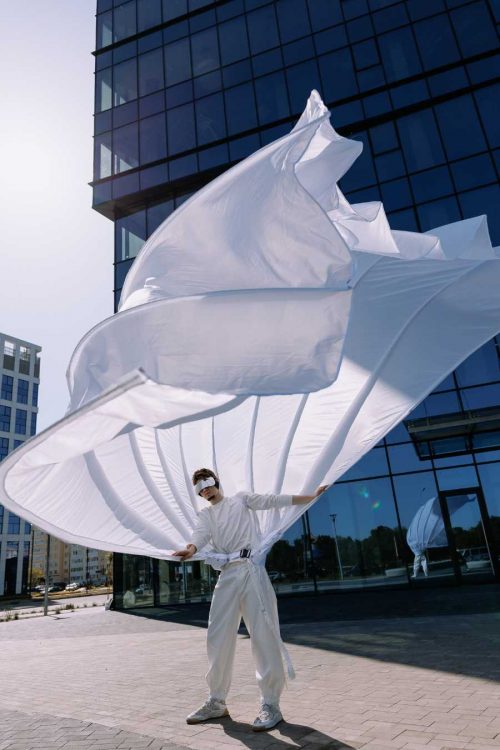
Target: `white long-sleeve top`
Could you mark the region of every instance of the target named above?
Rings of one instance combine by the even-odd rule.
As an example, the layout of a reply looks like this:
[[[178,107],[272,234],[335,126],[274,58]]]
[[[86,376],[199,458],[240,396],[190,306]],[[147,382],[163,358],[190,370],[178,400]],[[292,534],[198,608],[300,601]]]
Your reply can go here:
[[[242,492],[233,496],[225,497],[214,505],[209,504],[199,512],[197,523],[190,541],[199,551],[209,543],[217,552],[228,554],[244,548],[257,549],[259,542],[259,526],[255,511],[288,506],[292,504],[292,496],[270,494],[262,495]]]

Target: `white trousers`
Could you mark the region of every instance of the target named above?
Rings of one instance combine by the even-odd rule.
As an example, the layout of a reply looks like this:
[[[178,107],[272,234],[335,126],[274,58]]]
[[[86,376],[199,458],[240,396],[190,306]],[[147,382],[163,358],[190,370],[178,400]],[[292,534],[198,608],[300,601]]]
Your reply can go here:
[[[414,560],[413,577],[416,578],[418,574],[420,567],[421,566],[425,576],[428,577],[428,565],[426,557],[424,553],[419,553],[421,554],[416,554]]]
[[[225,701],[230,688],[238,630],[242,616],[250,635],[252,652],[256,668],[257,683],[264,703],[278,704],[285,684],[285,674],[278,636],[279,630],[276,596],[264,567],[254,565],[250,562],[238,562],[227,565],[222,571],[214,591],[210,611],[207,638],[207,646],[209,669],[206,677],[211,697]],[[269,618],[276,627],[270,627]],[[268,615],[264,615],[263,604]]]

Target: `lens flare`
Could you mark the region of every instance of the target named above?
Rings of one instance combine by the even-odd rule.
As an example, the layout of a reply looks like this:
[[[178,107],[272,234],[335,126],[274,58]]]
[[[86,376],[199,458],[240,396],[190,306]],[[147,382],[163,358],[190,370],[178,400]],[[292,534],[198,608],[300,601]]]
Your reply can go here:
[[[379,501],[374,501],[372,504],[372,509],[374,510],[378,510],[381,506],[381,502]]]

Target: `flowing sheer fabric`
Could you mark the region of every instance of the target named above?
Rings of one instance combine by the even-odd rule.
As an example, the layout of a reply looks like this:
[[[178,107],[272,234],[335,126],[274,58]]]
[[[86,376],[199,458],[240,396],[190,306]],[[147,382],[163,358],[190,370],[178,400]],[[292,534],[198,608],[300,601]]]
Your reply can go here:
[[[485,216],[418,234],[391,230],[381,203],[349,204],[336,184],[360,153],[362,144],[340,137],[330,126],[328,112],[315,91],[292,133],[265,147],[205,187],[182,206],[147,241],[127,277],[119,313],[92,329],[76,348],[67,373],[71,399],[66,417],[16,450],[0,466],[0,501],[8,508],[63,540],[102,549],[167,558],[188,540],[203,500],[194,495],[189,476],[196,467],[209,466],[218,471],[227,494],[242,490],[296,493],[313,491],[318,484],[334,482],[420,402],[457,365],[500,330],[500,264],[490,244]],[[302,514],[304,505],[259,513],[262,533],[261,555]]]

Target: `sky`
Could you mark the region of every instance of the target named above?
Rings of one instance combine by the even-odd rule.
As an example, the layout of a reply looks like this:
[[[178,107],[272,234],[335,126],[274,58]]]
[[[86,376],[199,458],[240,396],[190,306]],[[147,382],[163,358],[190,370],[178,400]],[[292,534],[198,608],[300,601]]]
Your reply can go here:
[[[1,106],[0,129],[0,331],[42,346],[39,431],[64,415],[69,401],[65,373],[73,349],[88,329],[113,312],[113,223],[91,209],[92,191],[88,184],[92,178],[93,87],[95,35],[95,0],[16,0],[0,18],[0,96]]]

